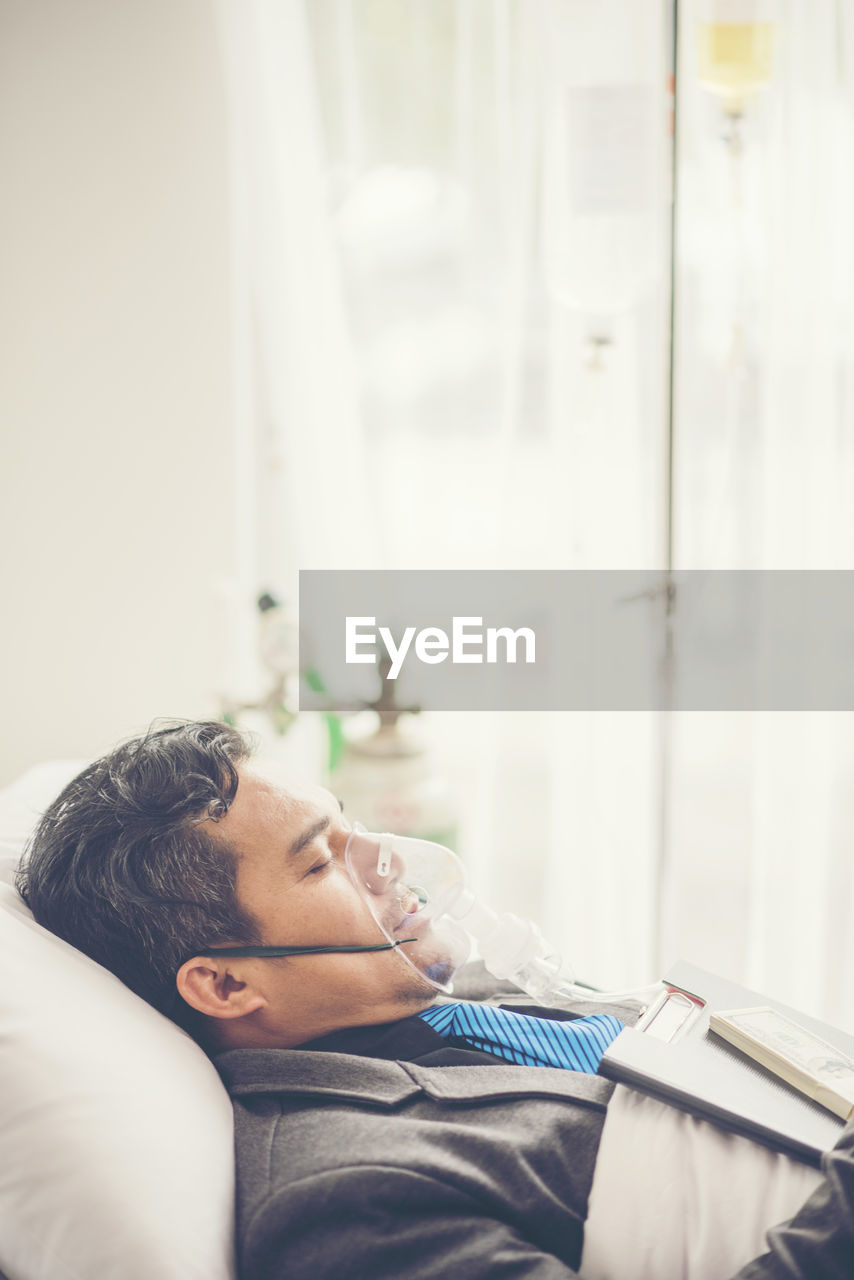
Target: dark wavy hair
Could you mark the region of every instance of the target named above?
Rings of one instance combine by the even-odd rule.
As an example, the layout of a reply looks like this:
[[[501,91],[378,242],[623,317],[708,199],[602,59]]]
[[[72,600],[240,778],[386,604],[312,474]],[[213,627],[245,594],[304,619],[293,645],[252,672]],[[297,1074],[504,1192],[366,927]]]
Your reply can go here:
[[[219,942],[258,943],[261,939],[257,920],[239,905],[236,890],[237,853],[226,841],[211,836],[211,824],[227,813],[238,786],[237,766],[251,754],[250,744],[237,730],[217,722],[161,722],[85,768],[47,809],[34,832],[15,882],[37,921],[110,970],[141,997],[198,1037],[204,1020],[184,1002],[176,988],[175,974],[186,959]]]

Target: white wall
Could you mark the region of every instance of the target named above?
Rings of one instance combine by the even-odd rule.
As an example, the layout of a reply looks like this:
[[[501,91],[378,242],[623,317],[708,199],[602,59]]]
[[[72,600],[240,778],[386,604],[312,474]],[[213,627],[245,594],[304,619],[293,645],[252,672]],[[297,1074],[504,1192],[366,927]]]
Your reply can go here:
[[[225,100],[212,3],[201,0],[0,0],[0,520],[2,624],[0,631],[0,783],[39,758],[96,753],[159,715],[204,715],[216,710],[215,691],[223,684],[226,645],[221,587],[233,574],[234,518],[229,349]]]

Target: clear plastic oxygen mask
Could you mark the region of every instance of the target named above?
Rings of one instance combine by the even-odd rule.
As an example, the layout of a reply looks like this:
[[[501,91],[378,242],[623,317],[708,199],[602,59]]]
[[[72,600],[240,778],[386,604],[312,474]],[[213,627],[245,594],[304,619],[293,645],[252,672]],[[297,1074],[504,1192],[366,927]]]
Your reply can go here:
[[[347,871],[386,939],[407,964],[439,991],[452,993],[454,973],[468,960],[474,942],[487,969],[498,979],[508,979],[541,1003],[555,1007],[582,999],[600,1002],[636,999],[646,1003],[661,989],[660,983],[633,991],[601,992],[576,983],[575,977],[533,923],[510,913],[498,914],[478,901],[466,884],[464,866],[452,850],[428,840],[385,833],[372,833],[356,822],[348,838],[344,854]]]
[[[359,823],[355,823],[345,847],[345,864],[351,879],[389,943],[395,944],[399,955],[424,978],[440,991],[451,992],[454,974],[469,958],[471,947],[470,937],[454,918],[452,909],[463,887],[463,869],[456,855],[443,846],[417,838],[370,833]]]

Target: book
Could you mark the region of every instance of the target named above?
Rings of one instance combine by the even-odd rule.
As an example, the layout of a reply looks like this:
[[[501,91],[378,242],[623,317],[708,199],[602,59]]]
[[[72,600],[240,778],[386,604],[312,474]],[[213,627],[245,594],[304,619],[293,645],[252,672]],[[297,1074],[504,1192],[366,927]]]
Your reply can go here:
[[[854,1108],[854,1060],[824,1039],[808,1031],[799,1023],[768,1006],[714,1013],[710,1014],[710,1029],[773,1073],[844,1120],[850,1119]]]
[[[607,1049],[600,1064],[599,1074],[647,1093],[731,1131],[739,1133],[819,1168],[822,1154],[834,1146],[842,1131],[843,1120],[710,1030],[710,1018],[715,1013],[759,1007],[775,1010],[846,1057],[854,1060],[854,1036],[770,998],[688,964],[680,962],[665,974],[665,995],[646,1012],[635,1027],[626,1027]]]

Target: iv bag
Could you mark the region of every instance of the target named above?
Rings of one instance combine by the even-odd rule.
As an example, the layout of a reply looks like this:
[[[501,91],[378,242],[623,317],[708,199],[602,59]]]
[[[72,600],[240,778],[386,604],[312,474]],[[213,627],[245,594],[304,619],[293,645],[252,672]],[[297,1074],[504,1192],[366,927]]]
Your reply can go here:
[[[552,294],[570,308],[600,316],[611,316],[629,310],[661,272],[666,199],[664,149],[666,139],[665,76],[660,28],[653,8],[619,0],[599,0],[593,5],[571,2],[551,6],[549,47],[546,51],[545,138],[543,165],[543,254],[545,281]]]
[[[728,114],[735,116],[741,115],[748,97],[768,85],[772,77],[774,46],[776,6],[775,0],[700,0],[697,23],[698,75],[700,84],[719,95]]]

